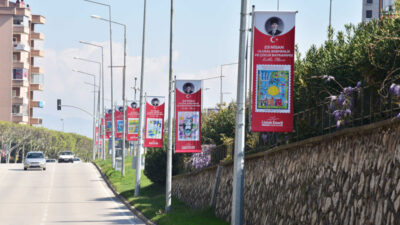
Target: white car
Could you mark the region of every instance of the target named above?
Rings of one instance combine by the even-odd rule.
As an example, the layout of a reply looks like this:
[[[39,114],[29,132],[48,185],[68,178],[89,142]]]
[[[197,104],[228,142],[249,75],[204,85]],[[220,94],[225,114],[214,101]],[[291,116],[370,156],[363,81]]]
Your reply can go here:
[[[46,170],[46,160],[44,155],[43,152],[37,151],[33,152],[28,152],[24,161],[24,170],[26,170],[29,168],[37,168],[41,169]]]
[[[72,163],[74,162],[74,158],[75,158],[73,153],[70,151],[62,151],[64,152],[60,152],[58,160],[59,163],[64,162],[68,162]]]

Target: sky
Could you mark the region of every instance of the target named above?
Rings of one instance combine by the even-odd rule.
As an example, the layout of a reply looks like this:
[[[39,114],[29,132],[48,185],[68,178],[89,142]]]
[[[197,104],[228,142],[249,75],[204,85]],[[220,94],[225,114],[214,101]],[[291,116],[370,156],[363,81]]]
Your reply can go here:
[[[34,109],[34,116],[43,118],[43,126],[50,129],[63,130],[61,119],[64,119],[64,131],[77,133],[92,137],[92,120],[90,116],[76,109],[64,107],[61,111],[56,111],[56,99],[62,99],[62,104],[77,106],[92,113],[93,107],[93,87],[86,83],[93,83],[93,77],[71,71],[78,70],[97,75],[99,71],[98,65],[73,59],[79,57],[101,62],[101,53],[99,49],[78,43],[81,40],[104,46],[105,88],[105,105],[110,106],[111,81],[110,77],[109,30],[108,23],[90,17],[94,14],[108,19],[108,8],[79,0],[25,0],[30,5],[33,14],[39,14],[46,17],[46,25],[36,25],[36,31],[44,33],[45,41],[37,43],[38,48],[45,51],[45,57],[34,62],[45,70],[44,79],[44,91],[36,94],[35,98],[45,102],[44,109]],[[241,0],[203,0],[199,1],[183,0],[174,0],[173,66],[173,71],[178,79],[200,79],[219,76],[222,64],[238,62],[240,13]],[[147,0],[147,7],[145,48],[144,89],[147,95],[168,96],[169,28],[170,0]],[[112,20],[127,25],[127,99],[134,99],[134,77],[138,77],[138,86],[140,82],[140,68],[142,45],[143,15],[143,0],[97,0],[112,5]],[[296,43],[303,54],[313,45],[319,46],[326,40],[329,17],[329,0],[279,0],[280,11],[298,11],[296,18]],[[361,22],[362,0],[333,0],[332,13],[332,25],[335,31],[343,30],[345,24]],[[223,83],[224,101],[235,101],[236,95],[237,65],[223,66]],[[113,49],[113,66],[123,66],[123,26],[113,25],[112,29]],[[219,101],[219,79],[204,80],[203,108],[214,107]],[[122,104],[122,69],[113,68],[114,84],[114,99],[117,104]],[[255,5],[256,11],[268,11],[277,9],[277,0],[250,0],[250,6]]]

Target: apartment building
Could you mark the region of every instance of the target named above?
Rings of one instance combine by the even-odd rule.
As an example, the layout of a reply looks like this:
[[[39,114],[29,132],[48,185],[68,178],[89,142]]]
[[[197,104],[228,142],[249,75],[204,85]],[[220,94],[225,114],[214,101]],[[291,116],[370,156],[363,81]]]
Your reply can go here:
[[[21,0],[14,2],[7,0],[0,0],[0,120],[21,124],[38,125],[42,125],[42,119],[33,116],[34,108],[43,108],[43,102],[35,98],[35,93],[43,90],[43,72],[42,68],[35,66],[35,58],[44,56],[44,51],[35,48],[36,41],[44,41],[44,34],[35,31],[36,24],[45,24],[45,17],[32,14],[29,5],[25,2]]]
[[[395,0],[362,0],[363,2],[362,16],[362,20],[363,22],[367,22],[373,19],[377,19],[382,17],[384,14],[394,12],[394,10]]]

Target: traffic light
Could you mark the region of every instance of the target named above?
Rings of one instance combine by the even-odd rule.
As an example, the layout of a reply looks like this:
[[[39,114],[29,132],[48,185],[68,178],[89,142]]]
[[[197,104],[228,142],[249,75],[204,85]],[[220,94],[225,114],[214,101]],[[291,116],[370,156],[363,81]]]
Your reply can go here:
[[[57,99],[57,110],[61,110],[61,99]]]

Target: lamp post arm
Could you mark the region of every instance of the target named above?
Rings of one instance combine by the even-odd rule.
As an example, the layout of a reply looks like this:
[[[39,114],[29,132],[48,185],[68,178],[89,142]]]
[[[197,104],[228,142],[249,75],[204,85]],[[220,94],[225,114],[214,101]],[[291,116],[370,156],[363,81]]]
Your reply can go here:
[[[93,118],[94,118],[93,114],[81,108],[75,106],[69,105],[62,105],[62,107],[67,107],[74,108],[86,113],[87,114]]]

